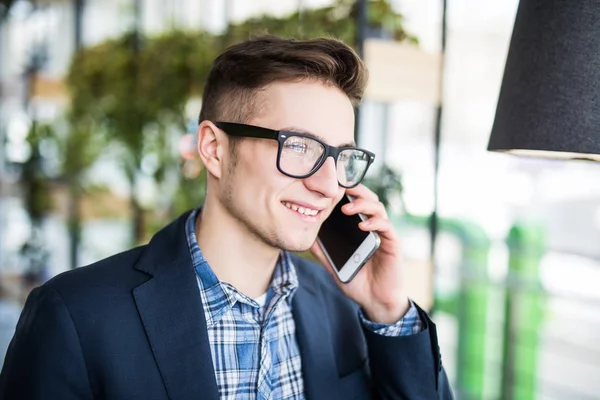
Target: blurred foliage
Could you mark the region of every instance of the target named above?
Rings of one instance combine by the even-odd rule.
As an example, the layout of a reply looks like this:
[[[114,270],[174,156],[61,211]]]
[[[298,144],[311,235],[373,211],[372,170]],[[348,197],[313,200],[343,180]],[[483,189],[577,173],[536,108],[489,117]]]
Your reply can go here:
[[[327,36],[337,38],[356,48],[357,26],[358,3],[354,0],[336,0],[332,5],[320,8],[298,11],[286,17],[278,17],[266,15],[252,18],[237,24],[230,25],[224,36],[226,45],[234,44],[247,39],[253,35],[264,33],[274,34],[279,36],[301,38],[309,38]],[[389,0],[369,0],[368,5],[367,21],[369,34],[373,36],[401,41],[408,41],[412,43],[417,43],[416,37],[408,34],[403,27],[403,20],[401,14],[396,13]]]
[[[398,197],[400,201],[400,206],[404,208],[402,197],[403,189],[401,175],[389,166],[384,164],[380,168],[375,175],[365,178],[363,183],[378,195],[379,199],[384,205],[387,208],[394,205],[394,196]]]
[[[118,162],[130,184],[132,195],[131,207],[134,220],[133,240],[139,243],[144,237],[144,211],[138,199],[138,182],[142,176],[150,177],[159,186],[163,184],[170,170],[178,168],[178,158],[175,150],[177,134],[185,130],[184,108],[191,95],[199,92],[213,60],[216,56],[215,38],[203,32],[188,32],[174,31],[164,35],[146,40],[135,50],[136,35],[130,33],[123,36],[83,50],[74,59],[68,75],[67,82],[72,98],[72,123],[78,125],[91,118],[97,123],[97,134],[103,135],[117,158]]]
[[[10,10],[10,9],[15,2],[17,0],[0,0],[0,22],[2,22],[7,16]]]
[[[205,182],[206,174],[203,170],[196,178],[190,178],[182,179],[178,188],[173,197],[171,209],[172,213],[171,217],[179,215],[193,207],[195,207],[203,203],[206,191],[206,187]],[[199,159],[197,163],[201,163]]]
[[[82,50],[73,59],[67,78],[67,84],[72,99],[69,119],[72,129],[70,146],[83,152],[66,152],[65,165],[68,171],[81,173],[98,157],[98,150],[109,153],[116,160],[132,188],[131,214],[133,218],[133,240],[138,243],[144,240],[150,227],[159,226],[181,212],[201,204],[204,198],[204,172],[193,179],[182,178],[181,170],[184,164],[177,153],[178,140],[185,132],[185,106],[191,97],[199,97],[215,57],[230,45],[247,39],[253,35],[268,33],[285,37],[308,37],[331,36],[336,37],[355,47],[357,6],[355,0],[337,0],[333,5],[316,9],[307,9],[284,17],[262,16],[229,26],[221,36],[199,31],[192,32],[172,31],[156,37],[140,38],[133,32]],[[389,0],[370,0],[368,11],[369,34],[377,36],[416,42],[415,38],[404,32],[401,15],[393,11]],[[158,210],[144,210],[138,198],[140,178],[149,178],[158,186],[160,195]],[[143,221],[151,213],[153,221]],[[173,180],[179,182],[173,190]]]
[[[41,228],[45,218],[54,206],[52,199],[49,195],[52,184],[52,177],[48,173],[47,160],[45,156],[55,139],[55,132],[52,126],[38,123],[35,119],[30,126],[26,139],[29,150],[29,157],[19,165],[19,185],[23,195],[24,205],[30,220],[30,231],[28,237],[19,249],[19,255],[23,262],[25,283],[37,282],[46,269],[49,253],[41,236]]]
[[[51,199],[49,195],[51,182],[49,178],[44,172],[43,145],[54,139],[54,131],[50,125],[43,125],[33,122],[26,137],[26,141],[30,150],[30,154],[27,160],[22,163],[20,167],[20,185],[23,192],[25,209],[27,210],[33,230],[41,225],[43,219],[53,206]]]
[[[86,190],[87,186],[84,178],[87,172],[102,155],[106,146],[105,136],[97,133],[95,120],[89,116],[76,114],[76,106],[67,116],[69,128],[68,133],[57,138],[57,145],[62,162],[61,169],[61,178],[68,183],[68,189],[67,222],[70,240],[71,268],[77,268],[78,264],[78,252],[82,229],[80,204]]]

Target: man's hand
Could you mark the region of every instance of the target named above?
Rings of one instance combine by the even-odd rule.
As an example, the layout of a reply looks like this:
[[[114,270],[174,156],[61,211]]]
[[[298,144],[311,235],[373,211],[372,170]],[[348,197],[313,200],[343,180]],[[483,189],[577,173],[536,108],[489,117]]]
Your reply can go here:
[[[311,252],[315,255],[334,277],[342,291],[351,299],[360,305],[369,319],[374,323],[390,324],[395,323],[404,316],[410,306],[404,285],[400,240],[387,216],[384,206],[379,200],[376,194],[361,184],[354,188],[346,190],[347,194],[352,196],[356,199],[342,208],[344,214],[351,215],[361,213],[367,216],[367,220],[359,224],[360,230],[377,232],[381,239],[381,245],[350,283],[345,284],[339,281],[317,241],[311,248]]]

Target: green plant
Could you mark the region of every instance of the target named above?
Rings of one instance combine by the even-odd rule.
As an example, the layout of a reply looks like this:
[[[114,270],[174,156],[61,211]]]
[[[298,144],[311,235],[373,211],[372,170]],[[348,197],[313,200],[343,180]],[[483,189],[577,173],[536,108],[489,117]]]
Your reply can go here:
[[[14,3],[15,3],[15,0],[0,0],[0,22],[1,22],[5,19]]]
[[[36,121],[32,121],[26,140],[30,150],[30,154],[27,160],[20,165],[20,186],[24,196],[24,205],[31,222],[32,230],[39,228],[42,223],[44,218],[51,209],[53,205],[49,193],[51,184],[45,168],[45,161],[42,148],[47,144],[54,139],[55,134],[51,126],[37,123]]]
[[[130,34],[81,51],[74,59],[68,75],[68,83],[72,97],[74,124],[91,117],[97,125],[97,132],[105,135],[108,145],[107,151],[113,152],[131,187],[131,210],[133,217],[133,242],[139,242],[144,238],[146,212],[138,199],[139,181],[144,176],[150,176],[158,186],[164,185],[170,171],[177,168],[178,160],[175,148],[177,134],[185,131],[184,108],[190,96],[201,93],[204,81],[216,52],[213,37],[206,33],[174,31],[145,41],[138,51],[133,50],[134,35]]]
[[[357,28],[355,22],[357,18],[357,2],[353,0],[336,0],[332,5],[313,9],[307,9],[300,12],[296,12],[284,17],[278,17],[265,15],[249,19],[240,23],[230,25],[224,35],[223,43],[227,45],[239,42],[257,34],[267,33],[286,37],[305,38],[328,36],[337,38],[352,46],[356,46]],[[414,43],[418,40],[404,30],[402,16],[394,10],[389,0],[369,0],[367,22],[369,30],[381,32],[381,36],[386,36],[398,41],[406,40]]]
[[[364,180],[364,184],[377,194],[380,200],[387,209],[396,205],[400,205],[403,209],[403,200],[402,198],[403,188],[401,176],[398,172],[385,164],[380,168],[375,175],[369,177]],[[400,202],[397,204],[394,202]]]

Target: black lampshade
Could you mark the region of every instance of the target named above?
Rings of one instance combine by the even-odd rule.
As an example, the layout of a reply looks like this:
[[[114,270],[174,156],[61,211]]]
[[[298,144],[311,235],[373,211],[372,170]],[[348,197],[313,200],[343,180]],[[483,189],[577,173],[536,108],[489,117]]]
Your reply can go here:
[[[518,8],[488,150],[509,152],[515,154],[546,157],[586,159],[600,161],[600,0],[521,0]]]

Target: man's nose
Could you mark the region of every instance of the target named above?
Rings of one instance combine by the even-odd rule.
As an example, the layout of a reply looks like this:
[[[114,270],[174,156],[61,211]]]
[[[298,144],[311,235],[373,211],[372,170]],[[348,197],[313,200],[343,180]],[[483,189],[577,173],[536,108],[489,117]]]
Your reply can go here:
[[[320,168],[312,175],[304,179],[304,184],[309,190],[321,193],[324,197],[333,198],[337,195],[339,188],[336,165],[332,157],[328,157]]]

